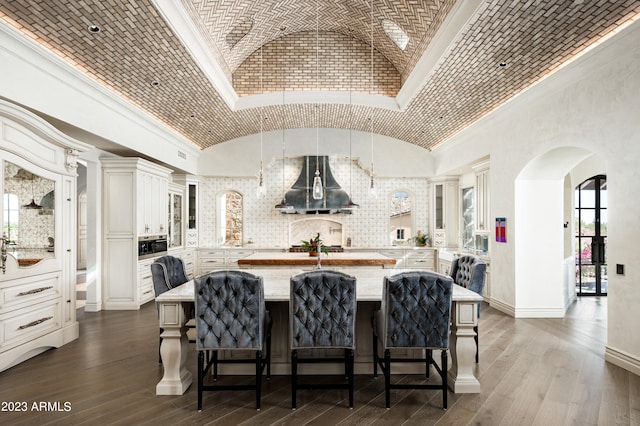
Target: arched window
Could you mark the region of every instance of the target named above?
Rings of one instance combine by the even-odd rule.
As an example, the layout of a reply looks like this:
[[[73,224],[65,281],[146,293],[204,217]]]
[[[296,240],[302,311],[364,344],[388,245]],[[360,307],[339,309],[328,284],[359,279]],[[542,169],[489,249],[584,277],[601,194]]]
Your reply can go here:
[[[227,245],[238,246],[243,244],[243,196],[239,192],[233,191],[228,191],[221,194],[218,200],[219,234],[219,240],[222,245]]]

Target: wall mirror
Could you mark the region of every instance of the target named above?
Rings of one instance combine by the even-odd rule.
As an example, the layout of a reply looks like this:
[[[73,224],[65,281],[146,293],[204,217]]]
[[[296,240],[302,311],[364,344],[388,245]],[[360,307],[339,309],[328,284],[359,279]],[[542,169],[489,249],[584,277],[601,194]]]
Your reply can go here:
[[[15,258],[19,267],[27,267],[38,263],[44,259],[55,257],[55,182],[5,160],[3,178],[4,182],[3,207],[3,232],[6,237],[7,254]]]
[[[406,245],[412,242],[414,224],[412,212],[412,197],[408,191],[398,190],[391,194],[390,205],[389,228],[390,245]]]
[[[236,191],[228,191],[219,195],[217,203],[218,207],[218,240],[221,245],[236,246],[241,246],[243,243],[243,195]]]

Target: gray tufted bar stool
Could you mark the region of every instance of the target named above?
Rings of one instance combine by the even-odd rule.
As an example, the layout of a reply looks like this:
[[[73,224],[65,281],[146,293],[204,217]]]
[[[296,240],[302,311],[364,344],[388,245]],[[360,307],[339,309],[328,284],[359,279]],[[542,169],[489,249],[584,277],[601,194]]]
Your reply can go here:
[[[456,284],[482,295],[485,283],[486,271],[486,263],[477,256],[469,255],[465,255],[454,259],[451,268],[450,275]],[[474,327],[475,334],[474,338],[476,345],[476,355],[475,359],[477,364],[479,360],[478,326]],[[480,312],[481,302],[478,302],[478,319],[480,316]]]
[[[385,406],[390,409],[390,389],[441,389],[443,394],[443,408],[447,409],[447,372],[451,306],[453,280],[448,276],[428,271],[412,271],[384,277],[381,309],[375,312],[372,319],[373,337],[374,377],[377,377],[378,366],[382,369],[385,379]],[[392,362],[415,362],[426,363],[426,377],[429,378],[429,368],[432,364],[441,378],[441,384],[391,384],[391,366]],[[424,349],[425,358],[391,358],[391,350]],[[432,350],[441,350],[441,366],[437,365],[432,357]],[[383,348],[384,354],[381,359],[378,352],[378,344]]]
[[[186,272],[183,260],[173,256],[167,255],[158,258],[150,265],[155,295],[156,297],[164,293],[189,281]],[[162,336],[159,339],[159,351],[162,341]],[[159,352],[159,363],[162,362],[161,357]],[[160,328],[160,335],[164,331]]]
[[[270,376],[271,344],[271,317],[265,306],[263,281],[262,277],[241,271],[215,271],[196,278],[194,282],[196,318],[196,345],[198,352],[198,411],[202,411],[202,391],[207,390],[256,390],[256,409],[260,410],[262,375],[266,366],[268,380]],[[206,385],[204,380],[213,365],[213,378],[217,381],[217,367],[219,363],[255,363],[255,385]],[[255,351],[255,359],[219,359],[218,354],[219,350],[232,351]],[[213,357],[205,359],[205,353],[213,352]]]
[[[349,407],[353,408],[356,294],[356,278],[338,271],[316,270],[291,277],[290,316],[292,408],[296,409],[297,389],[348,389],[349,397]],[[298,363],[318,363],[344,363],[346,383],[298,383]],[[320,349],[344,349],[344,357],[298,357],[298,351],[305,349]]]

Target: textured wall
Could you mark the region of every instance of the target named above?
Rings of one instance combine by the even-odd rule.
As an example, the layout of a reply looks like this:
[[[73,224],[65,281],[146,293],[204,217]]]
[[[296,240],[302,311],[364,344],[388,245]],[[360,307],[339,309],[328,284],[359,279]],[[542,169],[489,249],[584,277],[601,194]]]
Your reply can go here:
[[[216,196],[222,192],[229,190],[236,190],[245,196],[244,234],[245,244],[250,238],[255,246],[268,247],[287,247],[292,244],[299,244],[299,241],[289,241],[290,224],[295,221],[312,218],[312,215],[285,215],[273,208],[282,199],[282,164],[280,159],[265,169],[265,181],[267,185],[267,196],[263,199],[256,199],[257,178],[241,178],[213,177],[203,178],[200,185],[200,220],[199,231],[200,247],[218,246],[216,223]],[[428,209],[429,190],[426,178],[376,178],[377,198],[372,198],[368,194],[369,175],[354,163],[352,169],[352,185],[348,184],[350,180],[349,158],[330,158],[333,175],[344,190],[351,195],[353,201],[361,206],[351,214],[320,215],[319,217],[339,221],[342,225],[342,233],[344,240],[351,237],[353,247],[381,247],[389,245],[389,212],[391,208],[391,193],[400,189],[411,193],[415,200],[416,229],[426,230],[429,216]],[[299,174],[302,162],[301,158],[292,158],[285,161],[285,189],[289,189]]]

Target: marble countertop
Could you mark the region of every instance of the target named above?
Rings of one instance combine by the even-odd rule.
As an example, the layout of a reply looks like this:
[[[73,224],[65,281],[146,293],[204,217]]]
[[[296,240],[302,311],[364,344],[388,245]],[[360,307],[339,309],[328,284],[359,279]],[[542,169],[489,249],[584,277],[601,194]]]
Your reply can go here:
[[[395,265],[397,260],[375,252],[363,252],[349,251],[325,254],[321,252],[320,259],[322,265],[333,266],[374,266]],[[305,252],[300,253],[280,252],[258,252],[237,260],[239,265],[266,266],[273,266],[290,265],[294,266],[311,265],[315,265],[318,261],[317,257],[310,256]]]
[[[382,287],[384,277],[407,271],[402,269],[341,268],[340,271],[356,277],[356,300],[361,301],[380,301],[382,297]],[[264,281],[265,301],[289,301],[290,295],[290,277],[304,272],[300,269],[294,268],[253,269],[246,271],[255,275],[262,276]],[[157,302],[188,302],[194,300],[194,286],[193,280],[164,293],[155,298]],[[453,301],[481,301],[483,297],[474,292],[454,284]]]

